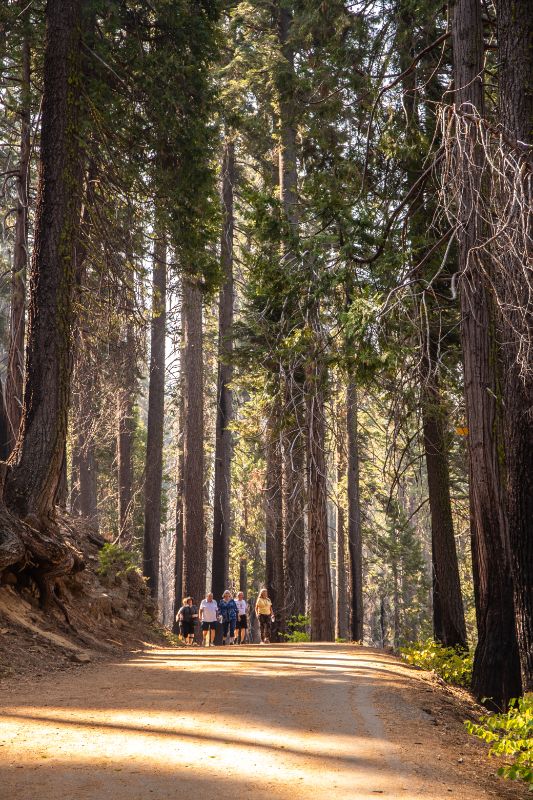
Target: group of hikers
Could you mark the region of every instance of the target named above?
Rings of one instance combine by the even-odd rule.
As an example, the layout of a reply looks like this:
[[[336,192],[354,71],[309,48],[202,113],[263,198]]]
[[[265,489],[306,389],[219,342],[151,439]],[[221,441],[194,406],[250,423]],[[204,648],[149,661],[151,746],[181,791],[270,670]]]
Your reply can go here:
[[[245,644],[248,638],[249,606],[242,591],[238,592],[236,598],[227,588],[218,604],[211,591],[201,602],[199,608],[195,604],[193,597],[184,597],[182,605],[176,615],[176,619],[179,624],[179,638],[187,645],[193,645],[198,644],[195,640],[196,631],[199,623],[202,633],[202,642],[204,646],[214,646],[217,626],[222,625],[222,641],[224,645]],[[260,628],[261,644],[269,644],[271,636],[271,625],[275,618],[271,601],[268,595],[267,589],[263,588],[260,592],[255,605],[255,612],[259,620]]]

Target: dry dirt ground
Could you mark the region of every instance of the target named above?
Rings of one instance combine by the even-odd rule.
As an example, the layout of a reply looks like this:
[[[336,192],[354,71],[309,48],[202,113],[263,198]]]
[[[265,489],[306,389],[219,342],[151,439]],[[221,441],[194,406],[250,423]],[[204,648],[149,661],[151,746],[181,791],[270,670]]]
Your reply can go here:
[[[3,681],[0,700],[0,793],[11,800],[236,800],[368,800],[375,797],[417,800],[523,798],[527,792],[494,776],[496,764],[487,760],[485,746],[465,734],[461,721],[473,711],[467,699],[439,685],[430,675],[404,666],[395,658],[365,647],[326,644],[198,649],[150,648],[123,661],[72,666],[67,672]]]

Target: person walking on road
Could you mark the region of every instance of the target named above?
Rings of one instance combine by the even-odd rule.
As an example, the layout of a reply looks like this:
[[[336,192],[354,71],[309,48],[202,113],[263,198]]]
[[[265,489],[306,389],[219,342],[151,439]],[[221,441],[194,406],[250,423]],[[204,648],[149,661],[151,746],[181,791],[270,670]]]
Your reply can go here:
[[[219,604],[219,613],[222,617],[223,635],[223,643],[226,644],[233,645],[235,631],[238,615],[238,609],[235,601],[232,596],[230,591],[226,590],[223,595],[222,599]]]
[[[261,644],[265,644],[270,643],[271,631],[271,624],[274,618],[272,603],[268,595],[267,588],[262,588],[256,602],[255,610],[260,622]]]
[[[213,597],[212,592],[208,592],[206,598],[201,601],[199,612],[201,623],[203,642],[204,646],[211,646],[214,642],[219,612],[217,604]]]
[[[244,594],[241,590],[237,595],[237,599],[235,601],[237,608],[238,615],[236,628],[237,634],[237,644],[243,644],[246,638],[248,625],[247,620],[247,603],[244,598]]]
[[[198,609],[194,604],[193,597],[187,597],[183,599],[183,604],[176,615],[176,619],[179,624],[179,637],[185,644],[190,645],[194,644],[195,625],[198,618]]]

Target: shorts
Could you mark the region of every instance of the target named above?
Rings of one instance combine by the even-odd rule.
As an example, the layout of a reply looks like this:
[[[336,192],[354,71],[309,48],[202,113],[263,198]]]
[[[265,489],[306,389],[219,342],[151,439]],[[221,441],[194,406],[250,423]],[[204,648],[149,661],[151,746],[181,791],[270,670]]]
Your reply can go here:
[[[217,625],[217,621],[210,622],[206,621],[202,621],[201,627],[202,631],[205,631],[216,630]]]
[[[195,629],[195,624],[193,620],[182,620],[179,624],[180,633],[184,637],[190,636],[194,635]]]
[[[247,615],[245,614],[240,616],[239,617],[237,621],[236,627],[237,631],[242,629],[247,630],[248,626],[247,621]]]

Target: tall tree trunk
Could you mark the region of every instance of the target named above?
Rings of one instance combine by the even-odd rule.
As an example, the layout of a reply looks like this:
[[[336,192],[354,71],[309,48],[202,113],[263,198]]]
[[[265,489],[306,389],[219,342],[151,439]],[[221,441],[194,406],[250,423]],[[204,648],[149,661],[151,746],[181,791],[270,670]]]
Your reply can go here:
[[[393,647],[396,651],[401,645],[401,619],[400,596],[399,558],[398,557],[398,532],[395,526],[393,537],[394,549],[391,561],[391,568],[393,583],[393,595],[392,599],[393,603]]]
[[[229,582],[229,549],[231,530],[231,480],[232,434],[229,428],[232,417],[232,393],[230,387],[233,371],[231,363],[234,294],[233,277],[233,189],[235,181],[235,156],[233,140],[227,139],[225,144],[222,168],[222,202],[223,222],[221,244],[221,264],[224,280],[219,299],[219,326],[216,433],[213,526],[212,574],[212,589],[216,597],[221,597]]]
[[[11,458],[11,469],[6,481],[5,494],[7,503],[23,516],[31,513],[43,520],[53,516],[55,495],[60,477],[67,430],[72,359],[71,354],[72,300],[75,275],[76,245],[80,218],[81,170],[79,126],[81,89],[80,85],[81,15],[79,0],[49,0],[46,7],[46,31],[40,160],[40,174],[35,227],[35,243],[30,276],[29,319],[23,411],[19,439]]]
[[[183,354],[183,391],[184,395],[183,438],[184,461],[183,468],[183,590],[185,595],[191,595],[197,603],[203,598],[206,587],[206,550],[203,502],[204,498],[204,449],[203,370],[202,292],[189,276],[184,276],[183,283],[182,312],[182,324],[184,341]]]
[[[248,594],[247,589],[247,559],[241,556],[239,564],[239,590],[244,593],[244,597],[247,598]]]
[[[161,500],[163,469],[163,438],[164,416],[165,379],[166,294],[166,243],[164,238],[158,237],[154,246],[154,254],[152,288],[152,308],[147,432],[145,480],[145,513],[144,528],[143,573],[147,581],[152,597],[157,599],[158,593],[159,560],[161,525]]]
[[[346,639],[348,634],[348,603],[346,557],[346,527],[345,512],[341,495],[342,483],[346,474],[346,460],[344,450],[344,442],[339,438],[337,449],[337,491],[336,514],[336,540],[337,574],[336,619],[336,631],[339,638]],[[338,409],[338,416],[342,419],[342,411]]]
[[[284,593],[286,600],[286,613],[288,617],[305,613],[305,533],[304,526],[305,466],[305,411],[301,408],[305,376],[299,364],[288,365],[285,386],[285,400],[287,415],[283,445],[283,521],[285,557]],[[282,57],[275,72],[279,101],[279,124],[280,138],[278,172],[279,195],[283,210],[285,229],[283,233],[283,269],[294,269],[294,262],[299,259],[298,246],[300,221],[297,170],[297,106],[294,95],[295,72],[293,51],[290,42],[292,14],[288,6],[280,2],[276,6],[278,40]]]
[[[428,493],[431,516],[433,597],[433,626],[435,638],[447,646],[467,647],[466,629],[452,516],[446,430],[446,413],[441,397],[438,376],[438,342],[431,329],[434,313],[434,298],[425,296],[424,315],[420,307],[421,352],[420,375],[423,434],[428,480]],[[401,2],[398,32],[403,93],[402,100],[406,115],[406,139],[408,148],[405,160],[405,169],[409,187],[414,186],[422,171],[422,157],[419,153],[421,133],[434,138],[434,115],[426,110],[426,131],[423,131],[418,109],[417,70],[409,70],[413,53],[420,49],[414,12],[410,4]],[[413,267],[421,278],[422,269],[417,266],[427,253],[426,232],[434,216],[430,201],[420,192],[410,201],[409,222]],[[425,268],[432,280],[438,272],[442,253],[437,253],[438,264],[431,258]],[[427,92],[439,97],[439,87],[434,76],[428,83]]]
[[[305,614],[306,602],[305,575],[305,539],[304,516],[305,490],[305,414],[300,407],[303,394],[303,382],[297,374],[289,376],[290,386],[285,386],[285,406],[287,418],[282,436],[283,452],[283,505],[285,605],[287,618]]]
[[[5,404],[4,391],[4,387],[0,379],[0,461],[7,461],[10,451],[10,446],[9,423]]]
[[[135,347],[133,331],[130,322],[126,328],[126,338],[121,344],[121,385],[117,393],[117,467],[118,489],[118,532],[119,540],[123,546],[131,546],[133,539],[133,440],[135,427],[134,410],[136,379],[136,370]]]
[[[265,521],[266,543],[266,584],[276,617],[273,633],[275,641],[279,633],[285,630],[284,568],[283,559],[282,474],[282,465],[280,435],[280,410],[277,406],[278,400],[274,399],[274,406],[271,410],[266,433],[266,454]]]
[[[462,196],[458,237],[461,284],[461,325],[470,469],[470,500],[472,524],[472,544],[478,639],[474,661],[472,688],[477,698],[491,698],[493,704],[501,707],[522,691],[516,634],[507,524],[502,495],[502,481],[499,448],[501,441],[496,370],[497,358],[492,307],[484,281],[484,268],[475,249],[482,224],[475,212],[475,194],[481,191],[482,153],[475,147],[472,161],[468,153],[470,141],[478,139],[475,124],[462,115],[460,129],[456,133],[464,155],[458,165]],[[476,110],[482,117],[484,113],[483,82],[483,32],[480,0],[457,0],[453,12],[452,34],[456,109],[460,115]]]
[[[307,495],[309,551],[309,564],[308,568],[312,641],[334,641],[334,616],[330,565],[327,508],[327,485],[324,394],[325,388],[325,373],[320,361],[321,356],[318,352],[308,367],[306,385],[307,427]]]
[[[358,420],[357,391],[355,380],[350,374],[348,380],[346,400],[346,416],[348,459],[347,489],[348,493],[348,544],[350,563],[351,610],[350,619],[351,637],[353,641],[363,641],[363,585],[362,562],[362,534],[360,500],[359,471]]]
[[[450,494],[450,482],[447,451],[446,413],[441,400],[434,349],[434,342],[430,340],[422,355],[422,410],[424,442],[427,473],[432,536],[434,636],[447,647],[467,647],[466,628],[461,590]]]
[[[77,299],[77,326],[74,359],[75,364],[72,397],[71,432],[72,449],[71,458],[71,511],[90,519],[94,526],[98,529],[97,486],[97,470],[95,436],[96,399],[98,395],[97,382],[97,369],[91,349],[90,338],[91,325],[90,312],[84,300],[83,291],[90,291],[87,282],[87,242],[90,236],[91,218],[90,210],[94,203],[94,193],[93,189],[97,174],[95,163],[92,159],[88,166],[86,180],[86,189],[81,221],[80,243],[77,254]],[[91,20],[90,31],[94,30],[94,20]]]
[[[10,329],[7,373],[5,391],[6,410],[9,423],[9,451],[14,448],[20,427],[23,393],[24,368],[25,312],[25,290],[28,255],[28,192],[31,137],[31,58],[28,31],[25,31],[22,43],[21,95],[21,132],[20,155],[17,179],[17,199],[14,252],[11,287]]]
[[[178,445],[177,464],[176,489],[175,532],[174,590],[174,616],[173,629],[176,634],[180,631],[176,616],[182,603],[183,595],[183,480],[184,468],[183,445],[183,375],[181,373],[178,404],[178,422],[177,441]],[[181,348],[181,361],[180,370],[182,370],[183,362],[183,348]]]
[[[527,278],[527,265],[533,259],[533,223],[532,219],[533,197],[533,183],[529,167],[522,184],[522,190],[528,251],[525,262],[508,258],[504,269],[505,283],[502,294],[508,310],[503,326],[504,395],[503,410],[505,437],[506,494],[518,639],[524,692],[533,692],[533,395],[532,365],[522,374],[520,369],[518,331],[522,331],[530,349],[533,341],[533,303],[531,297],[531,267]],[[502,127],[515,141],[532,146],[533,141],[533,1],[528,0],[519,4],[510,0],[496,0],[498,33],[500,102],[500,119]]]
[[[95,437],[95,413],[94,404],[96,392],[95,377],[95,367],[88,355],[88,347],[83,330],[78,330],[78,336],[74,384],[72,395],[71,432],[71,490],[70,494],[71,512],[89,519],[96,528],[98,528],[97,485],[97,471]]]

